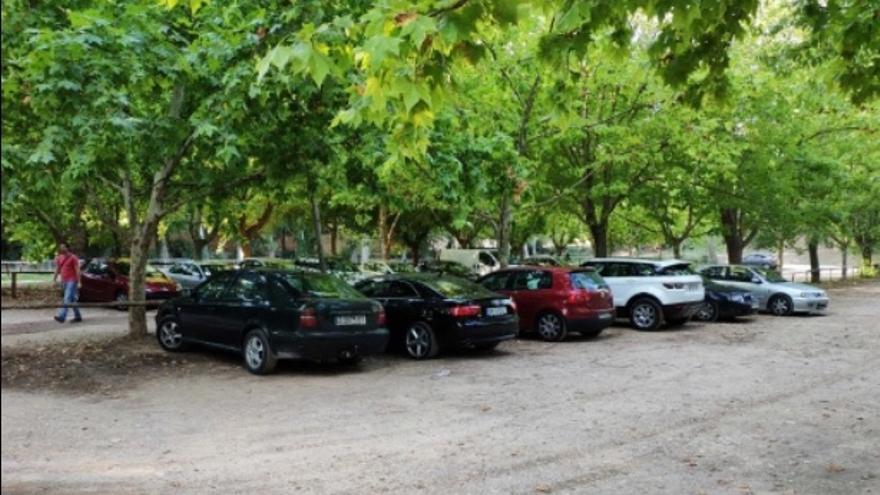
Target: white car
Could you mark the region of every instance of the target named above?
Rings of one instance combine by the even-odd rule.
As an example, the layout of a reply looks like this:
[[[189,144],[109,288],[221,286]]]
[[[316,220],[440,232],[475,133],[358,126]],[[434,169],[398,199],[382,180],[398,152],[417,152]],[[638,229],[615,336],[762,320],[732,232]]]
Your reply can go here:
[[[748,291],[758,302],[760,308],[778,316],[784,316],[796,313],[822,314],[826,312],[829,302],[828,294],[822,289],[806,284],[790,282],[774,271],[751,266],[735,265],[715,265],[701,268],[700,273],[718,284]]]
[[[444,249],[439,252],[439,260],[458,263],[464,266],[473,273],[480,276],[485,275],[499,268],[500,264],[490,251],[486,249]]]
[[[630,258],[598,258],[585,261],[581,266],[592,267],[597,271],[611,288],[618,317],[627,317],[633,327],[640,330],[656,330],[662,323],[681,324],[689,320],[700,308],[704,303],[705,291],[701,277],[692,270],[689,262],[678,260],[649,260]]]

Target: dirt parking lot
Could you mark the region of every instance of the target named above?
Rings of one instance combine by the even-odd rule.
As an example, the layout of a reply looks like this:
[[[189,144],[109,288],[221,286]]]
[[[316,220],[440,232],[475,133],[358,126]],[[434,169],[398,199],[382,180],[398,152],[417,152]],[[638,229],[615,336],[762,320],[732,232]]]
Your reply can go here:
[[[3,312],[2,493],[481,493],[854,494],[880,491],[880,283],[831,291],[832,305],[828,316],[777,318],[764,315],[734,323],[696,324],[649,334],[615,326],[597,339],[550,344],[532,340],[514,341],[489,354],[461,353],[422,363],[388,355],[349,369],[332,365],[284,364],[274,376],[256,378],[243,371],[236,358],[210,352],[170,356],[145,346],[143,367],[112,364],[96,368],[73,357],[54,387],[47,380],[29,379],[15,353],[58,340],[58,327],[29,325],[26,314]],[[95,387],[65,388],[87,372]],[[106,327],[114,315],[108,312],[99,322]],[[114,350],[99,349],[105,359]]]

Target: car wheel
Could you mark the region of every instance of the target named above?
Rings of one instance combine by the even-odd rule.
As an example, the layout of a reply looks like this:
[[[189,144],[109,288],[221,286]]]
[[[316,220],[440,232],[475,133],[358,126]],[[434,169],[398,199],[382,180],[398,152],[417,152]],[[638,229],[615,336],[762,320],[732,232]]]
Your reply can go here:
[[[634,301],[630,307],[630,321],[633,327],[639,330],[655,330],[661,325],[661,308],[659,304],[651,299],[644,298]]]
[[[157,339],[161,347],[165,350],[171,352],[177,352],[185,349],[185,344],[181,335],[177,319],[173,317],[168,317],[160,320],[156,333]]]
[[[698,321],[712,322],[717,321],[719,316],[719,312],[717,302],[709,301],[704,303],[696,313],[694,316]]]
[[[118,290],[114,298],[114,302],[121,303],[128,303],[128,295],[123,290]],[[122,311],[127,311],[129,307],[125,306],[116,306],[116,309]]]
[[[567,332],[565,321],[558,315],[554,313],[545,313],[539,317],[536,323],[536,330],[538,334],[544,341],[553,342],[565,339]]]
[[[405,348],[408,355],[415,359],[426,359],[435,357],[439,352],[439,344],[437,341],[435,332],[430,325],[424,322],[414,322],[407,330],[405,338]]]
[[[251,330],[245,337],[242,352],[245,367],[252,373],[260,375],[271,373],[274,369],[277,363],[277,357],[272,349],[267,336],[262,330]]]
[[[773,315],[778,316],[786,316],[791,314],[793,309],[793,304],[791,298],[785,295],[780,294],[772,297],[769,301],[768,308]]]

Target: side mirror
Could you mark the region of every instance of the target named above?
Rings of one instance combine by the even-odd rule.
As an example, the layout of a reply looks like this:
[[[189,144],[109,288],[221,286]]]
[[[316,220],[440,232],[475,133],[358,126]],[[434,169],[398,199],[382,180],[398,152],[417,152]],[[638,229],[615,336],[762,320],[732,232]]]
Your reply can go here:
[[[757,284],[761,284],[762,282],[762,280],[761,279],[757,277],[753,277],[751,280],[751,282]]]

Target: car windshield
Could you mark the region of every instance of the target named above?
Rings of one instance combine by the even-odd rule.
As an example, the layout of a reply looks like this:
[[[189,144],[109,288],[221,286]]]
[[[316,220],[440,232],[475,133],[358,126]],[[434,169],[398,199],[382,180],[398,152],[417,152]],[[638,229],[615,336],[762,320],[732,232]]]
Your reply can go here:
[[[594,271],[590,270],[576,271],[569,274],[571,284],[574,289],[591,289],[593,290],[608,287],[600,275]]]
[[[659,270],[659,275],[692,275],[696,273],[691,267],[690,264],[684,263],[680,264],[670,265]]]
[[[473,298],[492,297],[494,293],[480,285],[465,279],[454,277],[435,277],[418,280],[444,297],[453,299],[466,298]]]
[[[312,297],[324,299],[364,299],[363,295],[335,276],[316,273],[305,273],[301,274],[289,273],[279,273],[279,276],[294,288],[303,292]]]
[[[164,274],[153,265],[151,264],[146,265],[145,277],[150,278],[165,278]],[[130,273],[130,263],[128,262],[117,261],[114,265],[116,270],[118,274],[126,276]]]
[[[788,281],[784,278],[777,272],[773,270],[763,269],[754,269],[759,273],[770,283],[784,283]]]

